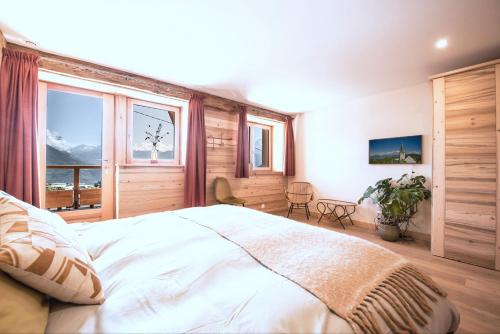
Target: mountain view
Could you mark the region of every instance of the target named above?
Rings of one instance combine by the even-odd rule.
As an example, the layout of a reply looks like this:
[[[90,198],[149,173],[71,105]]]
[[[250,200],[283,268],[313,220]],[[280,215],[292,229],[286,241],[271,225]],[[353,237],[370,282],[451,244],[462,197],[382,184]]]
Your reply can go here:
[[[102,136],[103,102],[101,97],[87,95],[58,90],[49,89],[47,95],[47,121],[46,144],[46,166],[75,165],[101,165],[102,150],[101,148]],[[46,181],[48,188],[65,189],[71,189],[73,185],[73,169],[60,169],[46,168]],[[81,169],[80,174],[80,188],[93,187],[101,182],[101,169]]]
[[[55,134],[47,129],[47,137],[46,156],[47,166],[58,165],[101,165],[101,159],[102,151],[100,145],[93,146],[91,145],[78,145],[73,147],[61,136]],[[73,169],[55,169],[47,168],[46,175],[46,180],[47,184],[62,183],[73,184]],[[80,170],[80,185],[94,185],[101,182],[101,169]]]

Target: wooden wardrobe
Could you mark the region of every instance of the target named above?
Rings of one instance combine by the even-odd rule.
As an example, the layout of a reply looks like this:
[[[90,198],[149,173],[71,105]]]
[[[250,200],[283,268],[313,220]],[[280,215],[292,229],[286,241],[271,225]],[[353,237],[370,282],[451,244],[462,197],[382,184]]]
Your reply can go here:
[[[433,133],[433,180],[432,203],[431,251],[435,255],[493,269],[500,270],[500,172],[499,168],[500,150],[500,59],[431,77],[433,84],[434,116]]]

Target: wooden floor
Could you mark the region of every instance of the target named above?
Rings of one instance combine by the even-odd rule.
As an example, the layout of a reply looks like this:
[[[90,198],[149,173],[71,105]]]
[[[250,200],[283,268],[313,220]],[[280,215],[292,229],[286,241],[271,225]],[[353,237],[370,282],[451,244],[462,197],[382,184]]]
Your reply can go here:
[[[448,293],[448,297],[459,310],[461,318],[458,333],[500,333],[500,272],[437,257],[431,255],[429,245],[424,242],[416,242],[402,241],[393,243],[381,240],[373,230],[347,224],[345,230],[337,223],[322,221],[319,226],[338,232],[344,233],[362,238],[381,245],[399,254],[403,255],[429,275]],[[316,218],[312,217],[307,221],[304,214],[298,212],[293,214],[290,218],[299,221],[308,223],[317,226]],[[286,212],[280,214],[286,216]]]

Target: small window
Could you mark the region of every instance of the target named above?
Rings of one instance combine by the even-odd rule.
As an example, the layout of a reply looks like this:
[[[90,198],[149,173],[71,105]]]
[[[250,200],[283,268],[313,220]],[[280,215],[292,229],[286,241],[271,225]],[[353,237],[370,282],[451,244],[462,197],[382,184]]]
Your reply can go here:
[[[272,138],[272,127],[266,125],[254,123],[250,123],[249,130],[250,158],[251,166],[255,169],[271,169],[272,153],[272,144],[271,146]]]
[[[176,107],[136,100],[129,100],[129,142],[128,157],[129,163],[152,163],[179,164],[179,119],[180,109]]]

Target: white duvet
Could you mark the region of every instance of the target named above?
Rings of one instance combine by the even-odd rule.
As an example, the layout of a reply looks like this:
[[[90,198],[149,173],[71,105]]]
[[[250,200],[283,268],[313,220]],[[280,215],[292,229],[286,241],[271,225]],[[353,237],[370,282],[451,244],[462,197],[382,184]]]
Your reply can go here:
[[[106,333],[239,332],[248,333],[281,332],[306,333],[317,332],[352,333],[350,326],[342,319],[330,312],[322,302],[300,287],[260,265],[241,248],[210,230],[183,218],[187,216],[205,219],[219,215],[232,215],[236,224],[240,215],[251,215],[257,221],[271,224],[276,220],[287,220],[291,225],[297,222],[251,210],[220,205],[204,208],[187,209],[95,223],[72,225],[80,235],[94,261],[94,266],[101,279],[106,300],[102,305],[79,305],[56,303],[52,305],[47,329],[47,333]],[[434,319],[428,329],[432,332],[446,332],[456,329],[459,316],[444,298],[434,305]]]

